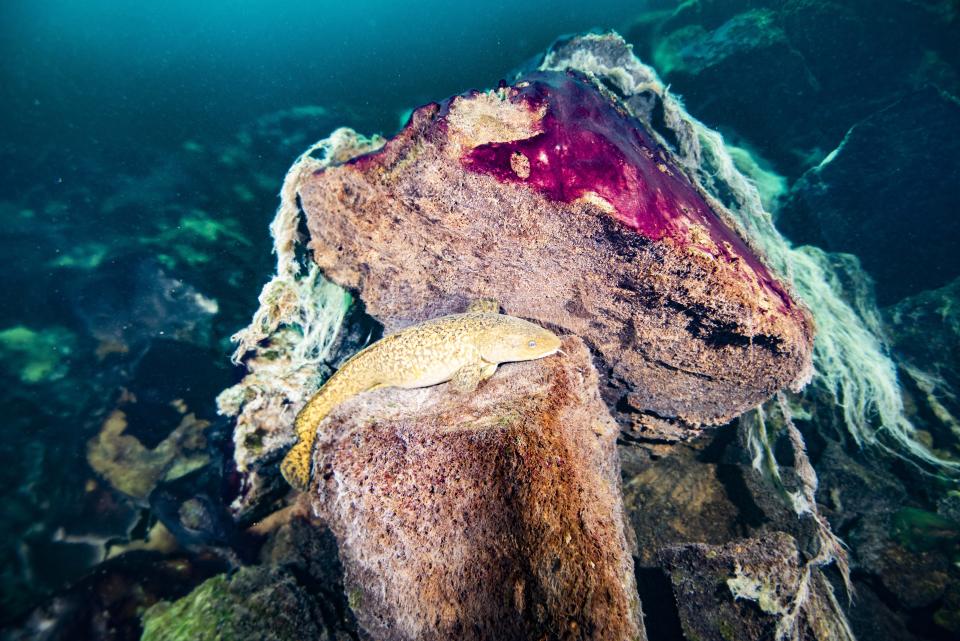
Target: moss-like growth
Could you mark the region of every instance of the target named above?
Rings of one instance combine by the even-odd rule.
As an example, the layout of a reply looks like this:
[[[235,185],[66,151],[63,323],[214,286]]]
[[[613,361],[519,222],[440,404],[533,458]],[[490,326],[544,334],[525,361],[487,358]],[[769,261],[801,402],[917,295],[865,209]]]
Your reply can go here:
[[[348,603],[351,609],[355,611],[362,607],[363,595],[363,591],[359,588],[354,588],[349,592],[348,597]]]
[[[942,606],[934,613],[933,618],[934,622],[939,626],[955,634],[960,634],[960,589],[953,589],[945,595]]]
[[[206,581],[187,596],[173,603],[162,601],[149,608],[143,615],[144,627],[141,641],[208,641],[223,640],[235,638],[232,627],[234,620],[234,609],[238,604],[228,590],[229,583],[225,575],[218,575]]]
[[[255,431],[246,436],[243,441],[244,446],[255,452],[261,450],[263,446],[263,432]]]
[[[736,638],[735,630],[733,626],[729,621],[725,620],[720,620],[718,627],[718,631],[723,639],[726,641],[734,641]]]
[[[960,524],[935,513],[915,508],[908,507],[900,510],[893,516],[893,535],[895,540],[910,551],[917,553],[922,553],[934,550],[941,550],[951,553],[955,560],[960,560]]]
[[[302,639],[329,638],[333,635],[324,626],[319,604],[287,571],[260,566],[243,568],[230,577],[219,575],[207,580],[188,595],[174,602],[160,602],[148,609],[143,616],[144,630],[140,641],[238,641],[250,639],[265,641],[298,641]]]

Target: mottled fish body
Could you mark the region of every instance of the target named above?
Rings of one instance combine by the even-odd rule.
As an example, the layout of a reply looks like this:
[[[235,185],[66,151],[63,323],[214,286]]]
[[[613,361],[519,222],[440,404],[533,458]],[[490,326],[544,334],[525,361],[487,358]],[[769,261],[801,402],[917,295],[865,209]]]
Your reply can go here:
[[[296,419],[295,427],[298,440],[281,463],[281,472],[290,485],[302,491],[310,485],[312,453],[319,424],[336,406],[359,393],[385,387],[414,388],[426,387],[449,381],[453,390],[459,393],[471,392],[482,381],[492,376],[501,363],[540,359],[557,352],[561,344],[560,338],[548,330],[522,319],[498,313],[494,303],[483,301],[472,305],[470,311],[429,320],[387,336],[359,352],[345,363],[302,408]]]

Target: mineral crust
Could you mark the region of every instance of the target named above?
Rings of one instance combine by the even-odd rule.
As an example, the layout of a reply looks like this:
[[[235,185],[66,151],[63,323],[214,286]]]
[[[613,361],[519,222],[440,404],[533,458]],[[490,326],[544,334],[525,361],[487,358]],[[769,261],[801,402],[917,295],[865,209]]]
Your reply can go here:
[[[489,639],[645,639],[624,522],[616,441],[618,429],[597,391],[597,375],[583,341],[571,337],[564,342],[564,355],[504,366],[475,392],[459,397],[445,385],[416,390],[385,389],[354,397],[335,410],[321,425],[314,463],[319,487],[312,506],[337,537],[351,607],[367,637],[380,640]]]
[[[608,405],[618,408],[618,420],[651,438],[674,440],[692,433],[690,426],[723,423],[784,387],[800,385],[809,375],[813,328],[809,317],[751,249],[726,223],[718,204],[694,185],[663,145],[607,91],[574,72],[539,72],[512,86],[461,95],[416,109],[405,128],[380,150],[314,173],[300,188],[314,258],[330,279],[359,293],[368,311],[389,330],[462,309],[473,298],[497,298],[507,312],[583,338],[595,355]]]

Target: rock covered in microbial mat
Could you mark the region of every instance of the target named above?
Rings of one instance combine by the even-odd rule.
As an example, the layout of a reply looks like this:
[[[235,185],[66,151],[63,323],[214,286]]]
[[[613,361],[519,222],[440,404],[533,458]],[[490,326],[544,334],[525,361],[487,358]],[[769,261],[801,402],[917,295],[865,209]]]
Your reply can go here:
[[[373,639],[644,639],[631,559],[625,534],[616,445],[617,428],[598,394],[596,373],[583,342],[572,337],[563,344],[566,355],[502,366],[496,375],[466,397],[453,394],[446,385],[414,390],[385,389],[357,396],[341,405],[320,426],[314,461],[319,490],[313,505],[338,538],[348,598],[360,626]]]
[[[801,565],[795,540],[786,533],[778,532],[764,536],[732,542],[725,545],[688,544],[662,549],[660,556],[672,584],[684,636],[688,639],[715,639],[752,641],[758,639],[814,639],[824,641],[853,638],[845,624],[832,614],[832,589],[818,568]]]
[[[462,309],[473,298],[495,298],[511,313],[582,337],[599,358],[606,399],[655,438],[677,438],[677,429],[656,418],[679,419],[689,425],[721,423],[758,404],[783,387],[802,384],[809,375],[812,333],[809,317],[744,241],[725,223],[722,207],[692,183],[664,146],[614,98],[579,74],[541,71],[512,86],[488,92],[472,92],[416,109],[406,127],[380,150],[316,172],[301,185],[300,194],[307,219],[314,259],[332,281],[358,291],[369,312],[390,330]]]

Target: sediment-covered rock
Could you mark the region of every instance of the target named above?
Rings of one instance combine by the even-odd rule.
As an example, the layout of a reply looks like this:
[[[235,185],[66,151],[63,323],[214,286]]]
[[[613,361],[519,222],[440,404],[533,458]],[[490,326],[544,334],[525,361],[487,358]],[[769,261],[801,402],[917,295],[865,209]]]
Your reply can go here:
[[[822,641],[853,638],[845,624],[835,617],[830,603],[833,598],[830,587],[818,568],[802,565],[793,537],[778,531],[763,537],[732,542],[724,545],[687,544],[662,550],[660,556],[671,581],[684,635],[689,639],[755,640],[760,639],[815,639]]]
[[[721,206],[694,186],[668,152],[625,107],[585,77],[574,73],[539,72],[512,86],[488,92],[472,92],[415,110],[407,126],[381,150],[316,172],[300,188],[315,261],[334,282],[358,291],[368,311],[389,330],[462,309],[472,298],[497,298],[508,312],[580,336],[597,355],[608,403],[623,411],[618,417],[652,438],[673,439],[689,433],[656,418],[678,419],[689,425],[722,423],[769,397],[775,391],[807,380],[813,332],[809,317],[744,241],[725,222]]]
[[[571,337],[564,344],[565,355],[501,367],[497,374],[468,396],[457,396],[445,385],[416,390],[385,389],[358,396],[344,403],[322,423],[314,461],[319,487],[313,506],[336,535],[344,567],[347,594],[361,629],[374,639],[645,639],[624,526],[616,445],[617,427],[599,396],[589,352],[580,340]]]

